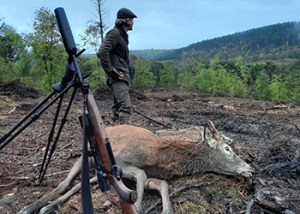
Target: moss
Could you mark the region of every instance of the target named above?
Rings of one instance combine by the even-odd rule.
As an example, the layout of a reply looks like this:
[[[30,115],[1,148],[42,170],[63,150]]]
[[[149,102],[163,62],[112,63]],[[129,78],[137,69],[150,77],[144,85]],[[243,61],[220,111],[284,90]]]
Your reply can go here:
[[[176,213],[185,214],[204,214],[206,213],[206,209],[200,205],[195,204],[192,202],[188,201],[180,205],[180,209],[177,211],[176,212]]]

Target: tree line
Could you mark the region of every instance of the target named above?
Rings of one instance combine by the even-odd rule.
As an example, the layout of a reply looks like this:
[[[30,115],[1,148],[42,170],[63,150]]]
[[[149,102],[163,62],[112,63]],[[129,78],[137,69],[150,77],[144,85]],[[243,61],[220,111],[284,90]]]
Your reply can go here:
[[[294,59],[298,57],[300,53],[300,22],[286,22],[277,24],[266,26],[224,36],[217,38],[206,40],[189,45],[189,46],[164,52],[155,56],[154,60],[175,60],[179,61],[188,58],[210,60],[218,56],[220,59],[233,61],[238,57],[240,57],[247,62],[253,62],[269,60],[275,60]]]
[[[186,60],[178,62],[170,61],[155,62],[151,61],[147,61],[139,57],[133,57],[134,64],[139,68],[136,77],[133,81],[134,87],[141,88],[165,88],[186,91],[190,91],[207,92],[213,94],[221,94],[240,97],[244,97],[275,101],[292,101],[299,100],[300,96],[300,60],[294,63],[288,65],[276,64],[272,62],[246,63],[240,59],[235,62],[227,61],[223,61],[217,58],[210,61],[196,60]]]
[[[5,82],[16,79],[21,79],[23,82],[36,88],[43,92],[48,91],[54,83],[60,81],[62,76],[65,71],[65,65],[67,57],[61,38],[54,13],[45,7],[41,7],[40,9],[36,10],[31,33],[19,33],[10,25],[4,22],[3,19],[0,19],[0,70],[1,74],[0,78],[0,82]],[[95,20],[90,22],[82,39],[83,43],[89,45],[97,49],[95,41],[96,40],[101,44],[101,36],[105,28],[103,22]],[[79,60],[87,70],[91,70],[91,67],[95,66],[92,70],[99,70],[99,64],[96,59],[95,62],[85,62],[89,59],[80,58]],[[102,0],[92,0],[99,10],[101,5]],[[79,51],[81,46],[77,45]],[[98,10],[100,16],[101,11]]]
[[[151,61],[135,55],[131,55],[131,62],[137,72],[132,82],[132,87],[136,89],[149,90],[160,88],[174,90],[207,92],[213,94],[226,94],[231,96],[248,97],[267,100],[278,101],[287,101],[298,100],[300,95],[300,60],[297,54],[297,60],[283,62],[283,61],[270,60],[249,62],[241,56],[235,58],[235,60],[224,60],[222,56],[217,54],[212,58],[208,60],[201,57],[185,57],[179,60],[169,60]],[[33,32],[28,34],[20,34],[11,26],[0,20],[0,44],[1,48],[0,53],[0,81],[1,83],[17,79],[21,79],[24,83],[40,90],[41,92],[48,93],[52,85],[60,81],[65,71],[65,62],[67,58],[61,39],[54,14],[46,8],[41,8],[36,11],[33,26]],[[99,60],[94,56],[85,56],[83,55],[78,58],[82,74],[91,74],[88,78],[94,90],[106,84],[106,78],[104,72],[99,65]],[[86,33],[85,41],[90,43],[95,46],[95,52],[101,43],[99,35],[96,31],[100,22],[96,22],[88,27]],[[265,55],[259,48],[257,54]],[[293,50],[288,45],[286,50]]]

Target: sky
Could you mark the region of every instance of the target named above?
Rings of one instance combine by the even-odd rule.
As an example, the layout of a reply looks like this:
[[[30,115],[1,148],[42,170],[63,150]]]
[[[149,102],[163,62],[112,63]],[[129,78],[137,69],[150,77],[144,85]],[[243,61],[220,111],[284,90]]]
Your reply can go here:
[[[131,10],[136,14],[138,18],[134,20],[133,30],[129,32],[129,48],[132,50],[155,49],[174,49],[184,47],[194,43],[256,28],[274,24],[292,21],[300,21],[300,0],[103,0],[104,17],[104,21],[109,29],[113,27],[117,12],[120,8],[125,7]],[[82,43],[80,35],[83,35],[89,20],[96,20],[96,8],[93,0],[0,0],[0,16],[6,24],[13,26],[19,33],[27,33],[32,32],[32,27],[35,13],[40,7],[45,7],[52,11],[58,7],[63,7],[65,11],[77,45]],[[92,50],[86,47],[87,51]]]

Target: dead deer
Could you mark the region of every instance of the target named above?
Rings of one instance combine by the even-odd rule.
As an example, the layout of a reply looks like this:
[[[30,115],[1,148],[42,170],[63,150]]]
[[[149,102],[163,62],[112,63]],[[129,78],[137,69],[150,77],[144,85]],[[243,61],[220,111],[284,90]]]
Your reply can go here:
[[[176,139],[169,139],[170,137],[156,135],[148,130],[142,128],[126,125],[106,128],[112,144],[117,161],[123,169],[124,177],[131,178],[137,182],[137,190],[139,197],[136,206],[140,212],[142,209],[141,205],[144,189],[155,189],[161,194],[163,205],[163,213],[172,213],[172,209],[168,194],[168,186],[166,181],[176,176],[183,176],[206,172],[213,172],[228,175],[241,175],[247,177],[251,176],[254,169],[240,158],[232,149],[228,144],[233,140],[219,133],[212,122],[210,122],[209,128],[196,128],[192,131],[196,132],[199,131],[197,136],[191,136],[191,141],[185,136],[177,136]]]
[[[218,132],[213,123],[210,121],[208,128],[198,127],[189,130],[188,136],[183,136],[187,131],[176,131],[178,136],[174,139],[166,134],[160,133],[159,135],[143,128],[127,125],[123,125],[106,128],[113,150],[117,163],[123,168],[123,177],[135,180],[138,194],[138,199],[135,205],[138,213],[143,213],[142,204],[144,189],[153,189],[158,191],[162,197],[163,213],[173,213],[168,192],[168,185],[166,181],[176,176],[183,176],[206,172],[213,172],[228,175],[250,177],[255,170],[239,157],[228,144],[233,140]],[[73,178],[80,170],[80,164],[72,168],[67,179],[59,185],[65,187],[69,185]],[[58,187],[51,193],[43,197],[48,200],[52,200],[64,191]],[[41,207],[43,203],[48,203],[39,201],[35,202]],[[31,213],[29,212],[19,212],[22,213]],[[28,211],[28,208],[22,211]]]

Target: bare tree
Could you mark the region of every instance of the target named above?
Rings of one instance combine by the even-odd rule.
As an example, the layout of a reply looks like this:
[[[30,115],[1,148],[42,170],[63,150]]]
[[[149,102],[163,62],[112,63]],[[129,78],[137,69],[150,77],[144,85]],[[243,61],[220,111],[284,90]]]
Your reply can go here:
[[[105,27],[103,20],[103,6],[102,8],[103,4],[103,1],[101,0],[92,0],[97,7],[98,18],[99,20],[98,26],[100,31],[101,41],[102,42],[104,37],[104,33]]]
[[[96,19],[94,20],[90,20],[87,29],[85,30],[85,34],[82,39],[83,39],[85,45],[87,44],[91,45],[94,49],[94,50],[96,54],[101,43],[100,44],[99,40],[103,41],[104,37],[104,32],[106,28],[103,18],[104,13],[103,4],[103,0],[91,0],[91,2],[95,5],[96,11]]]

